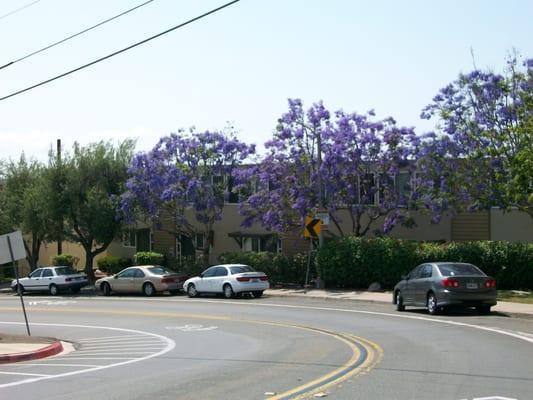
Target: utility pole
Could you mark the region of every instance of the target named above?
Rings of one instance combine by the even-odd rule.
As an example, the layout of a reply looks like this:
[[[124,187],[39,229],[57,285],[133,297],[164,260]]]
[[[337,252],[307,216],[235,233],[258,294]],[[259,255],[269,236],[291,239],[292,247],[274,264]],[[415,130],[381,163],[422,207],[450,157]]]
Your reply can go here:
[[[61,168],[61,139],[57,139],[57,151],[56,155],[57,159],[57,165],[60,169]],[[61,232],[59,232],[59,234],[57,244],[57,254],[60,255],[62,254],[62,241]],[[62,216],[60,221],[61,227],[63,223],[63,221]],[[61,196],[61,193],[57,194]],[[58,171],[61,172],[60,170]]]
[[[322,179],[320,171],[322,162],[322,154],[321,131],[318,129],[317,140],[317,178],[319,189],[319,211],[322,213],[325,209],[325,204],[324,191]],[[316,288],[320,289],[324,288],[324,283],[319,274],[316,281]],[[324,238],[322,230],[320,230],[319,235],[319,250],[323,245]]]

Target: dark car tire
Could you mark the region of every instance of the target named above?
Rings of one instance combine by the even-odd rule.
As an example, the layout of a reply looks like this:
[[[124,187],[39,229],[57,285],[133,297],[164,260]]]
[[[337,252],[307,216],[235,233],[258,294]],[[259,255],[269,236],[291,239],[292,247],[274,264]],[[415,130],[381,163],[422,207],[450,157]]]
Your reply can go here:
[[[400,291],[397,291],[395,295],[395,298],[396,310],[400,312],[405,311],[405,306],[403,303],[403,299]]]
[[[105,282],[103,284],[102,282],[101,289],[102,291],[104,296],[110,296],[111,294],[111,288],[109,284],[110,283]]]
[[[259,298],[262,297],[263,293],[263,291],[253,291],[253,295],[255,298]]]
[[[199,294],[196,289],[195,285],[192,283],[190,283],[187,288],[187,293],[189,297],[194,298],[199,296]]]
[[[225,284],[223,287],[223,294],[226,299],[229,299],[235,297],[235,294],[230,284]]]
[[[491,306],[489,305],[484,305],[480,306],[477,306],[476,309],[478,313],[482,315],[486,315],[490,314],[491,310]]]
[[[24,288],[23,285],[19,284],[20,285],[16,285],[13,287],[13,291],[17,294],[18,294],[18,286],[20,286],[20,290],[22,294],[24,292]]]
[[[150,283],[145,283],[142,288],[143,294],[147,297],[149,297],[153,296],[156,292],[154,285]]]
[[[58,295],[59,291],[59,290],[57,286],[58,285],[52,284],[49,287],[49,294],[53,296],[54,296]]]
[[[438,314],[440,310],[437,301],[437,299],[434,293],[430,292],[427,297],[427,308],[430,315],[436,315]]]

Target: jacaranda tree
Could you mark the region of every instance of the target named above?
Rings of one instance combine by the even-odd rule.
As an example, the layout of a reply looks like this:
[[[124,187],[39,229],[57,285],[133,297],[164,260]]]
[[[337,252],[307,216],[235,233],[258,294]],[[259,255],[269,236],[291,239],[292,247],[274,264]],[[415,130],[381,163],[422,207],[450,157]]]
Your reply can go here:
[[[255,191],[241,207],[245,226],[258,221],[268,229],[285,232],[301,227],[305,216],[314,214],[318,210],[327,211],[339,234],[365,235],[372,229],[385,234],[398,224],[413,225],[413,220],[408,212],[417,206],[416,192],[411,180],[420,143],[412,128],[398,127],[393,119],[375,120],[373,111],[363,115],[338,111],[332,115],[320,101],[305,111],[301,99],[289,100],[289,111],[280,118],[273,139],[265,144],[268,152],[261,163],[241,172],[242,189],[247,188],[244,183],[256,176]],[[350,220],[350,231],[343,231],[341,221],[344,217]]]
[[[516,207],[533,217],[533,116],[533,59],[520,64],[516,58],[510,58],[504,74],[475,70],[467,74],[461,74],[458,79],[445,87],[433,98],[433,102],[423,110],[421,117],[438,121],[438,132],[428,139],[420,165],[425,177],[437,183],[429,197],[453,200],[453,205],[447,201],[440,204],[442,208],[475,210],[496,206],[506,209]]]
[[[152,150],[146,153],[140,153],[135,156],[130,166],[126,192],[122,197],[122,210],[130,221],[143,217],[148,217],[154,222],[159,223],[165,218],[172,217],[174,221],[170,232],[176,235],[184,235],[191,238],[200,233],[205,238],[201,249],[206,256],[209,251],[214,223],[221,219],[224,202],[230,196],[235,170],[246,160],[255,153],[255,147],[239,141],[234,134],[215,131],[197,132],[192,128],[188,133],[182,131],[162,138]]]

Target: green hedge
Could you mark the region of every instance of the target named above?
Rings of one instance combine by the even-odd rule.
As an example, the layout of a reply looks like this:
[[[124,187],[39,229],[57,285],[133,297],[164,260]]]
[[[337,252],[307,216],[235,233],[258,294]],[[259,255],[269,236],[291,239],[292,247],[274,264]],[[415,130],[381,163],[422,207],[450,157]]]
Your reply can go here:
[[[137,252],[134,256],[134,265],[163,265],[165,261],[164,255],[159,253],[153,252]]]
[[[119,272],[123,269],[128,267],[132,265],[132,260],[127,258],[123,258],[112,256],[106,256],[97,260],[97,265],[99,270],[106,273],[115,274]]]
[[[265,272],[268,276],[271,283],[287,283],[302,284],[305,282],[307,263],[307,255],[298,255],[290,256],[267,252],[231,252],[224,253],[219,256],[220,263],[239,263],[249,265],[259,271]],[[314,261],[310,264],[312,268],[310,276],[314,276]]]
[[[61,254],[52,257],[51,262],[53,266],[75,266],[79,260],[79,258],[69,254]]]
[[[346,237],[328,242],[318,252],[316,261],[318,271],[328,287],[366,288],[373,282],[379,282],[383,288],[392,288],[400,279],[401,275],[405,274],[417,265],[424,262],[437,261],[468,262],[479,266],[483,271],[497,280],[499,289],[533,289],[533,244],[492,241],[461,242],[444,244],[424,243],[386,238],[370,239],[366,238]]]

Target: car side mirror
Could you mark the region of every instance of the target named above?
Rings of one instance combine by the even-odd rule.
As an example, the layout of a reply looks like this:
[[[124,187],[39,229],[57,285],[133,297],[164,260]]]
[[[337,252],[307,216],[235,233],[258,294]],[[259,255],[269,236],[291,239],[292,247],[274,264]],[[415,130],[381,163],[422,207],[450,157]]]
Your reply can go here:
[[[403,279],[401,280],[409,280],[410,277],[408,273],[407,275],[403,275],[401,278]]]
[[[204,276],[203,272],[201,275],[200,273],[200,278],[203,278]]]
[[[118,279],[118,276],[116,275],[113,276],[114,279]]]

